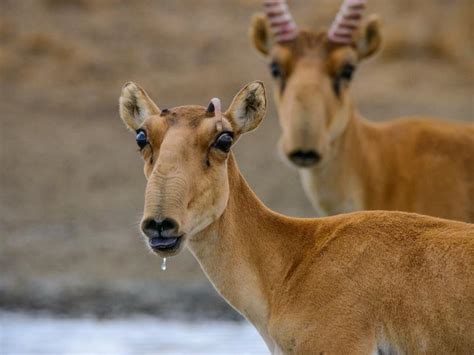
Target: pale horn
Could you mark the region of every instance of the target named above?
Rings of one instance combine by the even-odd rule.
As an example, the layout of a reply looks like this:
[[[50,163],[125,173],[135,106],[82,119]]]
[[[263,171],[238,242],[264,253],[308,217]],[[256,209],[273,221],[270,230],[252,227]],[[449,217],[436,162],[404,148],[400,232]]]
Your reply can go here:
[[[298,33],[298,28],[291,15],[287,4],[285,0],[263,0],[264,10],[267,17],[273,34],[276,42],[284,42],[293,40],[297,37]]]
[[[351,44],[353,41],[353,35],[360,25],[366,5],[366,0],[345,0],[340,9],[328,32],[328,37],[329,41],[340,44]]]

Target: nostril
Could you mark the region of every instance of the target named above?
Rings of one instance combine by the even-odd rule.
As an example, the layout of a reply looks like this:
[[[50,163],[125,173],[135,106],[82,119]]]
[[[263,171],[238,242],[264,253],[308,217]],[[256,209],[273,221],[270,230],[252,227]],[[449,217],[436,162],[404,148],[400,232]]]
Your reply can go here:
[[[146,219],[142,224],[142,230],[146,236],[150,237],[151,238],[159,236],[159,224],[153,219]]]
[[[177,225],[177,224],[173,219],[167,218],[166,218],[159,224],[161,229],[160,232],[162,232],[176,229]]]
[[[317,151],[311,150],[297,150],[289,154],[289,159],[294,163],[297,165],[302,166],[308,166],[313,165],[317,163],[321,160],[321,156]]]

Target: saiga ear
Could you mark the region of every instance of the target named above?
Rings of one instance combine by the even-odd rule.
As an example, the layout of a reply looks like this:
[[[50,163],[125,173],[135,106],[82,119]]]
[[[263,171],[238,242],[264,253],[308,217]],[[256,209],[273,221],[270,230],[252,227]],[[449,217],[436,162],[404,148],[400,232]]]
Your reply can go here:
[[[250,38],[255,48],[262,54],[266,56],[270,53],[271,43],[271,35],[266,17],[264,14],[258,13],[253,16],[249,30]]]
[[[371,56],[378,51],[381,46],[382,42],[381,27],[381,21],[378,15],[371,15],[365,24],[361,28],[355,42],[357,50],[359,56],[359,60],[367,58]]]
[[[119,110],[121,118],[129,130],[135,131],[138,129],[146,118],[152,115],[160,114],[160,110],[157,105],[153,102],[145,91],[138,85],[132,82],[128,82],[123,86],[121,95],[119,101]]]
[[[262,82],[258,81],[255,81],[248,84],[243,88],[239,92],[234,98],[229,108],[224,115],[230,122],[236,135],[239,135],[250,131],[256,128],[260,123],[265,115],[267,102],[266,99],[265,88]]]

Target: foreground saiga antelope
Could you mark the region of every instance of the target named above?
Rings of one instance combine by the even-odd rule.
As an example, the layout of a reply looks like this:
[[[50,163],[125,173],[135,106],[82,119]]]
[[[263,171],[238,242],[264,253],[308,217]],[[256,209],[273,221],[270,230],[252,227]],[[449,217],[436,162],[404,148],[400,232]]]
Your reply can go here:
[[[174,256],[187,246],[221,295],[256,327],[273,353],[296,354],[368,354],[378,349],[408,353],[468,354],[474,350],[474,225],[400,212],[361,212],[317,219],[302,219],[290,218],[273,212],[263,205],[241,175],[231,149],[241,135],[256,128],[262,119],[266,109],[265,89],[259,81],[246,86],[236,95],[227,111],[222,114],[219,99],[212,99],[208,107],[188,106],[160,110],[143,89],[133,83],[125,84],[120,99],[120,114],[127,127],[134,132],[144,161],[144,171],[147,181],[144,212],[140,227],[152,250],[162,257]]]
[[[298,168],[304,189],[319,216],[362,210],[399,210],[470,222],[474,222],[474,125],[448,122],[424,118],[404,118],[382,123],[369,122],[358,113],[349,95],[349,84],[359,62],[373,55],[381,45],[380,25],[376,17],[371,17],[364,26],[359,26],[365,0],[350,0],[345,2],[328,32],[312,32],[298,29],[289,12],[285,0],[267,0],[263,2],[266,15],[255,15],[250,32],[254,45],[268,60],[272,75],[275,79],[275,97],[282,133],[280,149],[285,157]]]

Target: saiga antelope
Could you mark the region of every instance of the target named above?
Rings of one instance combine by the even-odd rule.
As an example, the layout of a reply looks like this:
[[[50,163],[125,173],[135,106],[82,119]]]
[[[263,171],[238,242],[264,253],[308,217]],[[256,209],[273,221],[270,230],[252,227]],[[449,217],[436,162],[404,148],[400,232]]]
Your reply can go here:
[[[124,85],[120,99],[120,114],[127,127],[134,132],[144,163],[144,171],[147,181],[141,230],[153,251],[161,257],[176,256],[186,245],[196,258],[219,293],[257,328],[271,351],[276,354],[368,354],[378,349],[408,353],[469,354],[474,348],[474,226],[465,223],[400,212],[367,211],[316,219],[289,218],[271,211],[258,199],[241,175],[231,150],[232,145],[245,133],[255,129],[263,118],[266,108],[265,90],[261,82],[252,82],[236,95],[227,111],[222,114],[219,99],[212,99],[208,107],[188,106],[160,110],[143,89],[133,83]]]
[[[250,31],[252,41],[257,50],[267,58],[275,84],[275,99],[282,132],[279,149],[298,170],[304,189],[319,216],[362,210],[399,210],[470,222],[474,222],[474,124],[451,123],[425,118],[404,118],[382,123],[369,122],[359,114],[351,99],[349,89],[352,76],[360,62],[376,53],[382,43],[379,20],[373,15],[364,25],[360,26],[365,0],[349,0],[345,2],[328,32],[314,32],[298,29],[284,0],[264,0],[265,15],[254,15]]]

